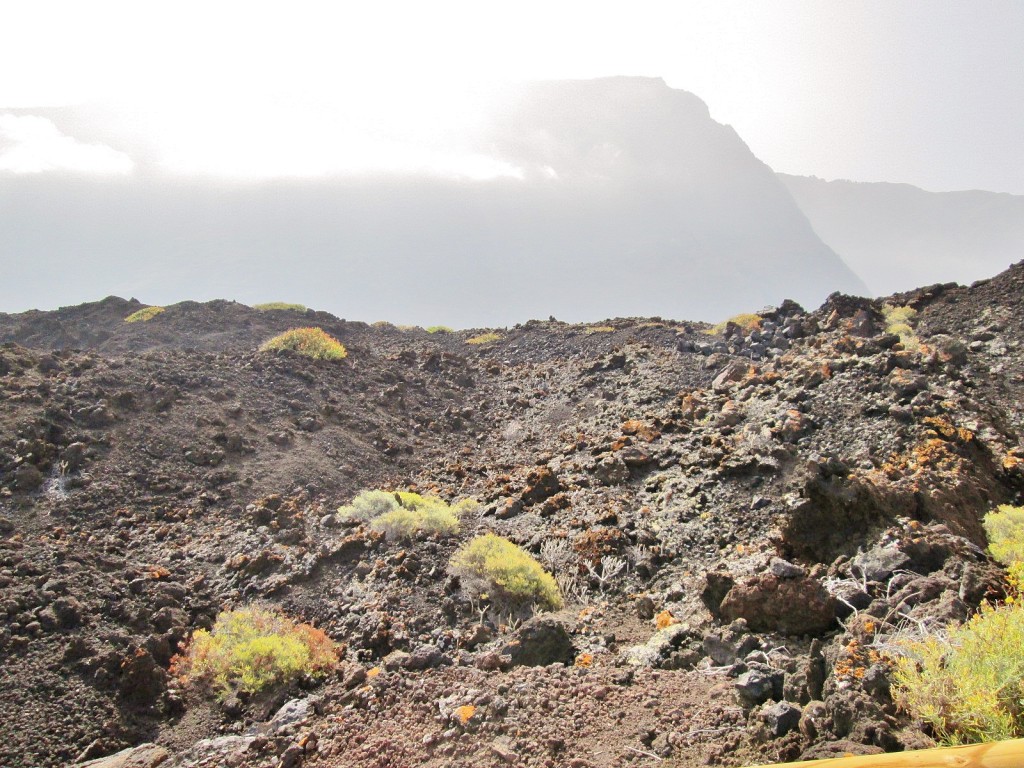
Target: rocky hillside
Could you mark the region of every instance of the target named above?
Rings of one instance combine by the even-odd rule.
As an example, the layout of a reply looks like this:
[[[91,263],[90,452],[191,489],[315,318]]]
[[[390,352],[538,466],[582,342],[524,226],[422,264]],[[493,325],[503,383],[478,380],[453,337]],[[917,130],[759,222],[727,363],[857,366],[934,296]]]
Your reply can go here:
[[[232,302],[179,303],[147,322],[123,322],[140,304],[116,299],[54,311],[0,316],[0,672],[0,764],[10,766],[447,766],[738,765],[770,760],[921,747],[930,739],[893,706],[884,654],[897,636],[965,617],[983,599],[1001,594],[1001,571],[985,554],[980,518],[1000,502],[1021,503],[1024,490],[1024,356],[1024,263],[971,288],[939,284],[889,299],[917,310],[913,340],[886,333],[881,303],[837,294],[813,312],[790,302],[763,314],[757,330],[626,318],[586,327],[545,320],[499,331],[497,340],[468,344],[480,331],[443,333],[345,321],[319,312],[259,311]],[[345,649],[338,673],[261,696],[216,698],[178,683],[167,671],[179,643],[224,608],[268,603],[322,629]],[[557,575],[566,606],[521,624],[478,612],[447,566],[452,553],[475,533],[493,531],[524,546]],[[458,533],[397,542],[337,514],[359,491],[375,487],[479,500]],[[261,342],[285,328],[316,325],[343,341],[350,354],[336,363],[257,351]]]

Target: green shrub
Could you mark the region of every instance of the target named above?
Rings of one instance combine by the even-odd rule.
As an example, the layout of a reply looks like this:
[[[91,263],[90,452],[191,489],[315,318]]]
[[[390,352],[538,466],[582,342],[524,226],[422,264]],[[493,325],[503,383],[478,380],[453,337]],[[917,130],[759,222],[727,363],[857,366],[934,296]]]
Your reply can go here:
[[[451,570],[460,577],[464,589],[476,598],[486,599],[500,611],[505,610],[520,612],[537,606],[547,609],[556,609],[562,607],[562,598],[556,581],[530,554],[510,541],[492,533],[477,537],[465,545],[451,559]]]
[[[896,703],[929,725],[943,743],[955,744],[1019,738],[1024,736],[1024,604],[1011,602],[999,607],[987,605],[966,623],[950,627],[946,636],[933,636],[906,646],[907,655],[898,661],[894,679],[893,695]]]
[[[124,322],[128,323],[143,322],[147,322],[165,311],[165,308],[161,306],[150,306],[141,309],[124,318]]]
[[[262,311],[294,311],[303,312],[307,311],[307,306],[296,303],[273,302],[252,305],[255,310]]]
[[[985,605],[965,624],[949,626],[946,633],[905,645],[906,656],[898,661],[895,676],[894,698],[900,706],[930,725],[938,738],[949,744],[980,742],[1024,737],[1024,606],[1020,594],[1024,569],[1024,508],[1004,505],[985,517],[984,524],[993,557],[1009,567],[1012,594],[1002,606]]]
[[[989,551],[996,560],[1007,566],[1024,562],[1024,507],[1015,507],[1008,505],[1000,505],[996,512],[991,512],[985,516],[983,523],[989,542]]]
[[[478,506],[474,500],[468,499],[451,506],[439,498],[410,492],[389,492],[376,490],[361,492],[350,505],[338,508],[339,514],[352,519],[370,523],[372,529],[383,533],[390,539],[408,539],[420,534],[450,534],[459,530],[459,516]]]
[[[260,348],[261,351],[278,351],[289,350],[314,359],[323,360],[338,360],[347,357],[347,351],[343,344],[319,328],[295,328],[278,335],[264,343]]]
[[[491,343],[499,340],[503,337],[499,334],[494,332],[488,332],[472,337],[466,340],[466,344],[477,345],[481,345]]]
[[[224,698],[234,690],[252,693],[305,676],[314,677],[323,675],[337,666],[337,653],[335,645],[322,631],[305,624],[298,624],[277,611],[258,608],[245,608],[221,613],[217,618],[212,630],[196,630],[182,652],[172,660],[172,673],[184,683],[212,686],[220,698]]]
[[[447,326],[439,325],[430,326],[425,329],[427,333],[433,334],[436,333],[449,333],[453,332],[453,329]]]

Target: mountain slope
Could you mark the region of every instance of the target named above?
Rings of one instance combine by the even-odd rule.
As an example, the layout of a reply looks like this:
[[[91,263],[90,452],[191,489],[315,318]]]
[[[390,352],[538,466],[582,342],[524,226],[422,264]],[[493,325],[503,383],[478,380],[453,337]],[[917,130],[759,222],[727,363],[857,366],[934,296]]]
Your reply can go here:
[[[826,181],[818,178],[777,174],[823,240],[836,250],[877,296],[938,282],[968,282],[994,275],[1024,256],[1024,196],[978,191],[932,193],[907,184]]]

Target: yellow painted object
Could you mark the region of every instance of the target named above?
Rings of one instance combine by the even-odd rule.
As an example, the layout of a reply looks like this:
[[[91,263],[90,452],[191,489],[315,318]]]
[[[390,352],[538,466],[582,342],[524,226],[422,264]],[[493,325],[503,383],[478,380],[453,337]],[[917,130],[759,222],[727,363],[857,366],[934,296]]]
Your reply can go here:
[[[838,768],[1024,768],[1024,739],[912,751],[870,755],[855,756],[760,766],[759,768],[824,768],[828,766]]]

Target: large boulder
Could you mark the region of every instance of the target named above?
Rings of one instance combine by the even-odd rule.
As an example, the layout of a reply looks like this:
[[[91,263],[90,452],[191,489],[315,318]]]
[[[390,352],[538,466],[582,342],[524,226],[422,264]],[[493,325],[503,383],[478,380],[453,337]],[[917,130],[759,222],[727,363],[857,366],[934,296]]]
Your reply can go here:
[[[757,632],[775,631],[787,635],[820,634],[834,626],[836,615],[836,600],[817,579],[806,577],[782,579],[771,573],[765,573],[732,587],[721,603],[720,612],[723,620],[730,621],[740,618],[745,619],[750,629]]]

